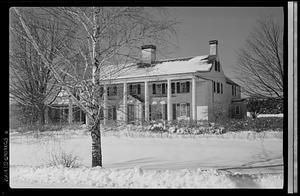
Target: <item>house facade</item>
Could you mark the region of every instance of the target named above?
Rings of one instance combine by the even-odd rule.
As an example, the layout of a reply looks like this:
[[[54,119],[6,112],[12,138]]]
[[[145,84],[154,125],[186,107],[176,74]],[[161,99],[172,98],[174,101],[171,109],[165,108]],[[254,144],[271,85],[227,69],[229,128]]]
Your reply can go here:
[[[156,120],[204,120],[213,121],[221,117],[232,118],[243,118],[246,114],[245,102],[241,97],[241,90],[240,86],[225,76],[218,54],[218,40],[211,40],[209,43],[209,54],[201,56],[164,60],[156,60],[156,47],[153,45],[145,45],[141,47],[142,58],[140,63],[126,67],[115,76],[101,82],[101,98],[104,104],[101,110],[101,117],[104,124],[115,121],[129,123]]]

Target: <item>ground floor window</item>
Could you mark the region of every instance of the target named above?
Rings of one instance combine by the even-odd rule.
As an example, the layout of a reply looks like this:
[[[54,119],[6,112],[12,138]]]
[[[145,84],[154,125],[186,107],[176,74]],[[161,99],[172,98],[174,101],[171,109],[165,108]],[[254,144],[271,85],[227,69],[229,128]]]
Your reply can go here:
[[[116,120],[117,118],[116,106],[109,106],[108,109],[108,120]],[[104,120],[104,108],[102,108],[104,107],[100,108],[100,120]]]
[[[167,104],[156,104],[154,105],[150,105],[149,108],[149,119],[152,120],[167,120]]]
[[[190,103],[176,103],[178,104],[173,104],[173,120],[175,120],[179,117],[190,117]]]

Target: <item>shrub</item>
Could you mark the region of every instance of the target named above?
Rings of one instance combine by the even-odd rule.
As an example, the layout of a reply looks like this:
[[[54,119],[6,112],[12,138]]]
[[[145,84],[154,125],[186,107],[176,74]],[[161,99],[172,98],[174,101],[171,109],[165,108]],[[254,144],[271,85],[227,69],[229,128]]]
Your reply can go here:
[[[228,119],[227,121],[217,122],[218,127],[219,126],[223,126],[226,132],[231,131],[235,132],[238,131],[254,131],[258,132],[271,130],[282,131],[283,129],[283,118],[271,117],[267,117],[265,118],[258,118],[254,119],[250,118],[240,119]]]
[[[62,150],[57,153],[51,153],[50,167],[51,166],[61,166],[69,168],[75,168],[79,166],[78,160],[79,162],[79,157],[70,152],[67,152]]]

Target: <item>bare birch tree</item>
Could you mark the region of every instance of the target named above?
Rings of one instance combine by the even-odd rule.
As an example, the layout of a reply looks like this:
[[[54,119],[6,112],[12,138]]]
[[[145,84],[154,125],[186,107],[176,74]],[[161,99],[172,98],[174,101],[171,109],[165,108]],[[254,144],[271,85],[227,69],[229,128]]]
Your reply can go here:
[[[86,7],[82,8],[64,7],[59,8],[43,8],[47,13],[64,21],[69,21],[78,25],[77,36],[72,46],[72,51],[69,51],[68,56],[62,53],[60,48],[52,52],[57,54],[56,62],[63,65],[58,70],[55,66],[43,53],[32,33],[28,27],[25,16],[20,8],[13,8],[26,32],[26,36],[40,56],[44,63],[51,71],[58,82],[68,93],[79,107],[88,115],[92,122],[90,129],[92,140],[92,167],[98,166],[102,166],[101,138],[100,127],[100,108],[103,107],[103,101],[100,97],[99,93],[100,85],[109,80],[116,78],[118,74],[128,67],[139,61],[140,46],[146,43],[158,45],[164,49],[173,44],[169,41],[175,33],[174,26],[177,22],[169,19],[162,8],[119,7]],[[77,97],[72,93],[75,88],[78,92]],[[64,67],[72,67],[69,71],[64,70]],[[62,76],[66,76],[66,81],[63,81]]]
[[[245,94],[251,97],[269,98],[282,100],[284,98],[283,91],[283,79],[284,75],[283,66],[283,25],[279,22],[271,18],[265,18],[257,21],[257,25],[246,41],[245,47],[241,49],[238,55],[238,59],[237,76]]]

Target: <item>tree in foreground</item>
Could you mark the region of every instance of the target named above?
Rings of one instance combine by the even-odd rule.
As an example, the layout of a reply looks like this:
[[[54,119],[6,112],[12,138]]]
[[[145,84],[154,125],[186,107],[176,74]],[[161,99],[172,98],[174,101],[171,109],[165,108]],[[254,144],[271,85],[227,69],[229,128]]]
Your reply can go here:
[[[45,64],[26,36],[26,33],[19,22],[11,12],[10,29],[10,59],[9,72],[10,76],[9,89],[11,99],[17,103],[18,108],[21,108],[25,113],[21,116],[30,117],[28,120],[34,123],[38,119],[40,125],[45,125],[45,110],[55,99],[61,89],[50,70]],[[37,44],[42,48],[43,55],[52,63],[56,57],[52,52],[55,48],[59,48],[63,45],[67,45],[71,40],[71,35],[74,29],[70,28],[62,30],[58,20],[48,18],[44,20],[39,19],[33,11],[31,13],[27,12],[27,20],[26,20],[28,28],[35,39]]]
[[[55,61],[50,61],[49,57],[42,53],[45,49],[40,45],[27,24],[26,12],[33,8],[13,8],[13,10],[26,33],[26,39],[30,42],[58,83],[68,94],[72,99],[88,116],[91,121],[91,125],[90,129],[92,140],[92,167],[98,166],[102,166],[100,119],[100,111],[104,103],[100,96],[100,87],[105,82],[114,79],[120,72],[138,61],[140,46],[149,43],[157,45],[164,50],[170,46],[170,41],[175,33],[174,26],[176,22],[170,19],[163,8],[118,7],[86,7],[82,8],[78,7],[58,8],[34,8],[43,10],[47,15],[58,19],[67,25],[74,24],[78,25],[76,37],[72,45],[71,49],[67,47],[55,48],[51,53],[56,56]],[[65,81],[62,77],[66,77]]]
[[[279,22],[272,18],[265,18],[257,21],[257,25],[246,41],[244,48],[242,48],[238,54],[238,66],[237,71],[238,79],[243,89],[244,94],[250,97],[266,98],[276,100],[283,100],[284,97],[283,92],[283,79],[284,75],[283,66],[283,25]]]

